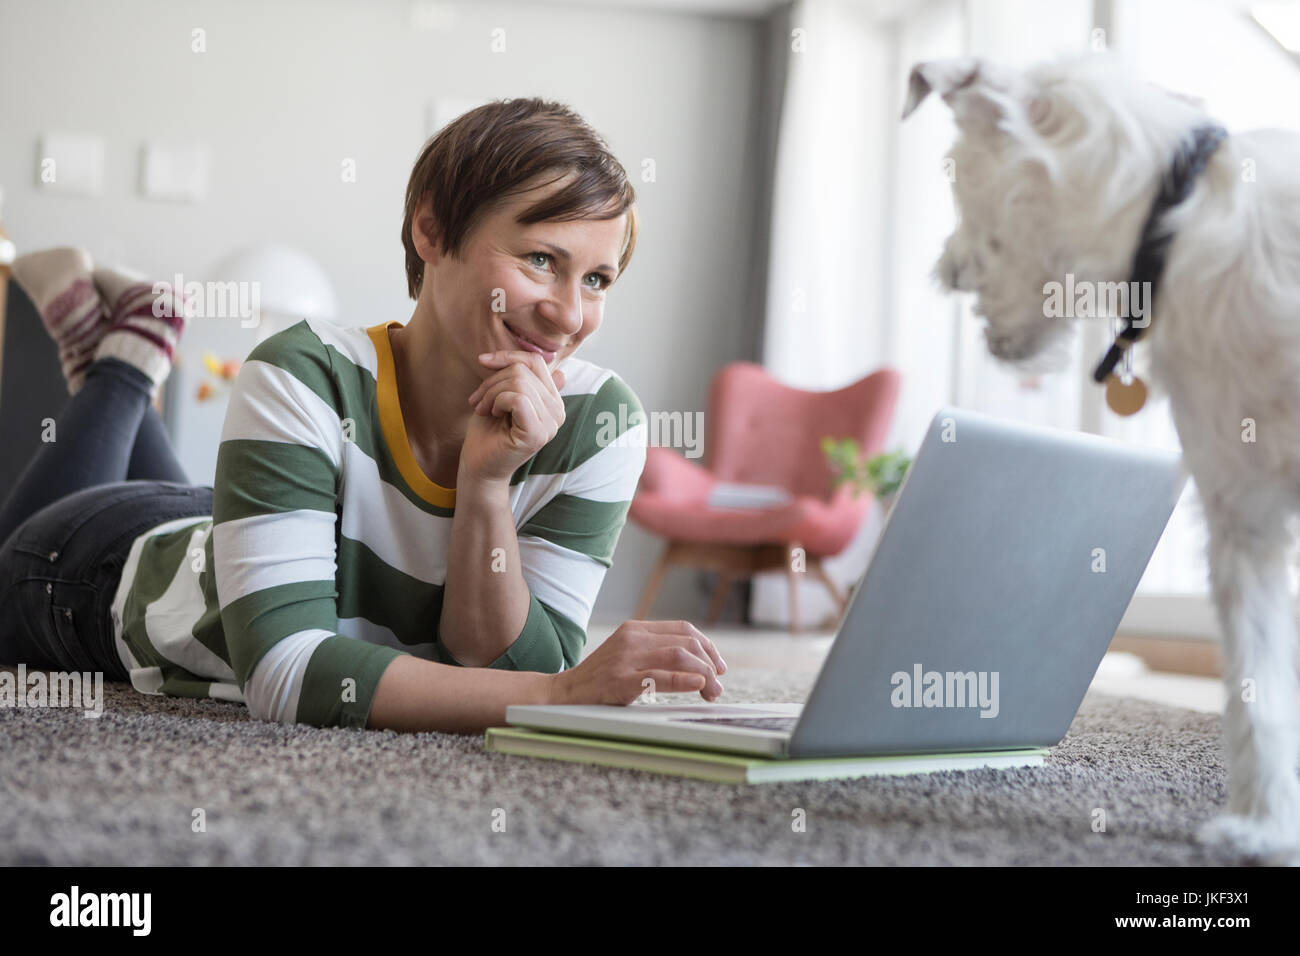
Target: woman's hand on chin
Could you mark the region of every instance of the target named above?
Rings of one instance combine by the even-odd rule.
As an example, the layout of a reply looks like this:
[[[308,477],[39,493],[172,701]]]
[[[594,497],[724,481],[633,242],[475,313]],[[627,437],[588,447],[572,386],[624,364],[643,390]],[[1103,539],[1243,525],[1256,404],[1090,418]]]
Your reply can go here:
[[[508,350],[480,355],[480,364],[498,370],[484,380],[467,401],[476,409],[470,420],[460,457],[458,485],[462,479],[481,482],[508,482],[518,468],[554,438],[565,419],[564,404],[559,392],[565,381],[564,373],[558,369],[549,369],[539,354],[521,350]]]

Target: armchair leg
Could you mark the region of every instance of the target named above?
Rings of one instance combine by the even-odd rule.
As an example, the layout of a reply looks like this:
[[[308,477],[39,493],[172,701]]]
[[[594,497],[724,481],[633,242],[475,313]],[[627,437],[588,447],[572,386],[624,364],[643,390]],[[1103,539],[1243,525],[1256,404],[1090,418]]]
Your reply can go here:
[[[793,634],[801,633],[798,610],[798,587],[800,572],[796,572],[792,566],[793,562],[793,550],[799,545],[793,544],[787,547],[786,571],[790,592],[790,629]]]
[[[711,627],[717,622],[729,590],[734,580],[733,575],[728,572],[720,572],[720,578],[714,593],[707,617],[706,624]]]
[[[812,565],[812,570],[827,589],[838,606],[838,612],[837,616],[842,615],[847,606],[847,597],[825,570],[820,560],[816,558]]]
[[[634,620],[646,620],[655,598],[666,574],[672,563],[671,558],[673,548],[670,541],[666,546],[643,592],[635,614]]]

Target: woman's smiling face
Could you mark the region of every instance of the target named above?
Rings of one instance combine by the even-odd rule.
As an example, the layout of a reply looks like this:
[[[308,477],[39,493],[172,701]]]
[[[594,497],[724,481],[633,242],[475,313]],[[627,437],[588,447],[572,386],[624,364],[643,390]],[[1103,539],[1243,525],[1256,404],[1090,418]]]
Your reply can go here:
[[[542,353],[548,367],[554,369],[601,325],[607,287],[617,278],[617,264],[625,237],[627,213],[610,220],[549,221],[527,225],[516,222],[516,216],[564,184],[559,181],[513,196],[484,216],[466,238],[459,260],[444,255],[419,234],[432,223],[428,213],[415,218],[415,244],[427,266],[420,297],[428,305],[445,340],[453,343],[460,358],[484,378],[493,372],[480,364],[477,355],[486,352],[529,349],[521,339],[531,340]]]

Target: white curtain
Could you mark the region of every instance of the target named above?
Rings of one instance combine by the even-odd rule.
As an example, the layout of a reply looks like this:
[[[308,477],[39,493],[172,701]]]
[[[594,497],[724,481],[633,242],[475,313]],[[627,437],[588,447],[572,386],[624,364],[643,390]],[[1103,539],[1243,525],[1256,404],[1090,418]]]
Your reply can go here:
[[[890,26],[877,17],[872,5],[846,0],[803,0],[792,7],[789,63],[776,158],[766,315],[763,332],[762,362],[775,378],[796,387],[821,390],[837,389],[870,373],[884,362],[887,252],[891,125],[898,117],[892,85],[893,55]],[[755,577],[749,614],[755,623],[783,626],[789,621],[788,584],[783,573]],[[879,527],[873,515],[844,554],[825,563],[828,573],[845,588],[860,576]],[[816,580],[800,581],[799,617],[809,629],[833,614],[835,604]]]
[[[1067,427],[1077,427],[1077,383],[1026,383],[990,366],[959,299],[940,294],[929,275],[955,220],[942,162],[956,134],[949,114],[939,103],[929,103],[904,123],[899,120],[908,71],[918,61],[973,53],[1019,64],[1083,49],[1090,41],[1092,0],[932,0],[920,4],[863,0],[804,0],[793,7],[790,62],[776,162],[763,364],[775,377],[798,387],[827,390],[840,387],[885,364],[903,373],[903,386],[888,447],[914,452],[935,410],[945,402],[981,407],[1011,395],[1021,418],[1073,416]],[[829,574],[844,587],[857,581],[865,570],[881,523],[876,509],[843,554],[825,562]],[[789,623],[788,585],[782,574],[757,576],[749,614],[755,623],[782,627]],[[830,619],[835,606],[817,581],[806,578],[800,581],[799,612],[805,627]]]
[[[777,153],[763,363],[773,375],[794,386],[819,389],[843,385],[873,369],[881,360],[884,224],[887,207],[888,123],[897,116],[888,98],[891,53],[887,29],[872,20],[864,5],[846,0],[805,0],[793,6],[788,75]]]

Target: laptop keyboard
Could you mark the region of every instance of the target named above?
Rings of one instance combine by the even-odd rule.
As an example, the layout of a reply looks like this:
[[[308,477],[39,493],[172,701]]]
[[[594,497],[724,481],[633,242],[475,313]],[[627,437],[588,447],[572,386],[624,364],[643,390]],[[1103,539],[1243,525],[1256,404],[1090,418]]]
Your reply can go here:
[[[676,721],[709,723],[773,731],[789,732],[793,730],[799,717],[794,716],[786,717],[731,717],[713,716],[715,717],[671,718]]]

